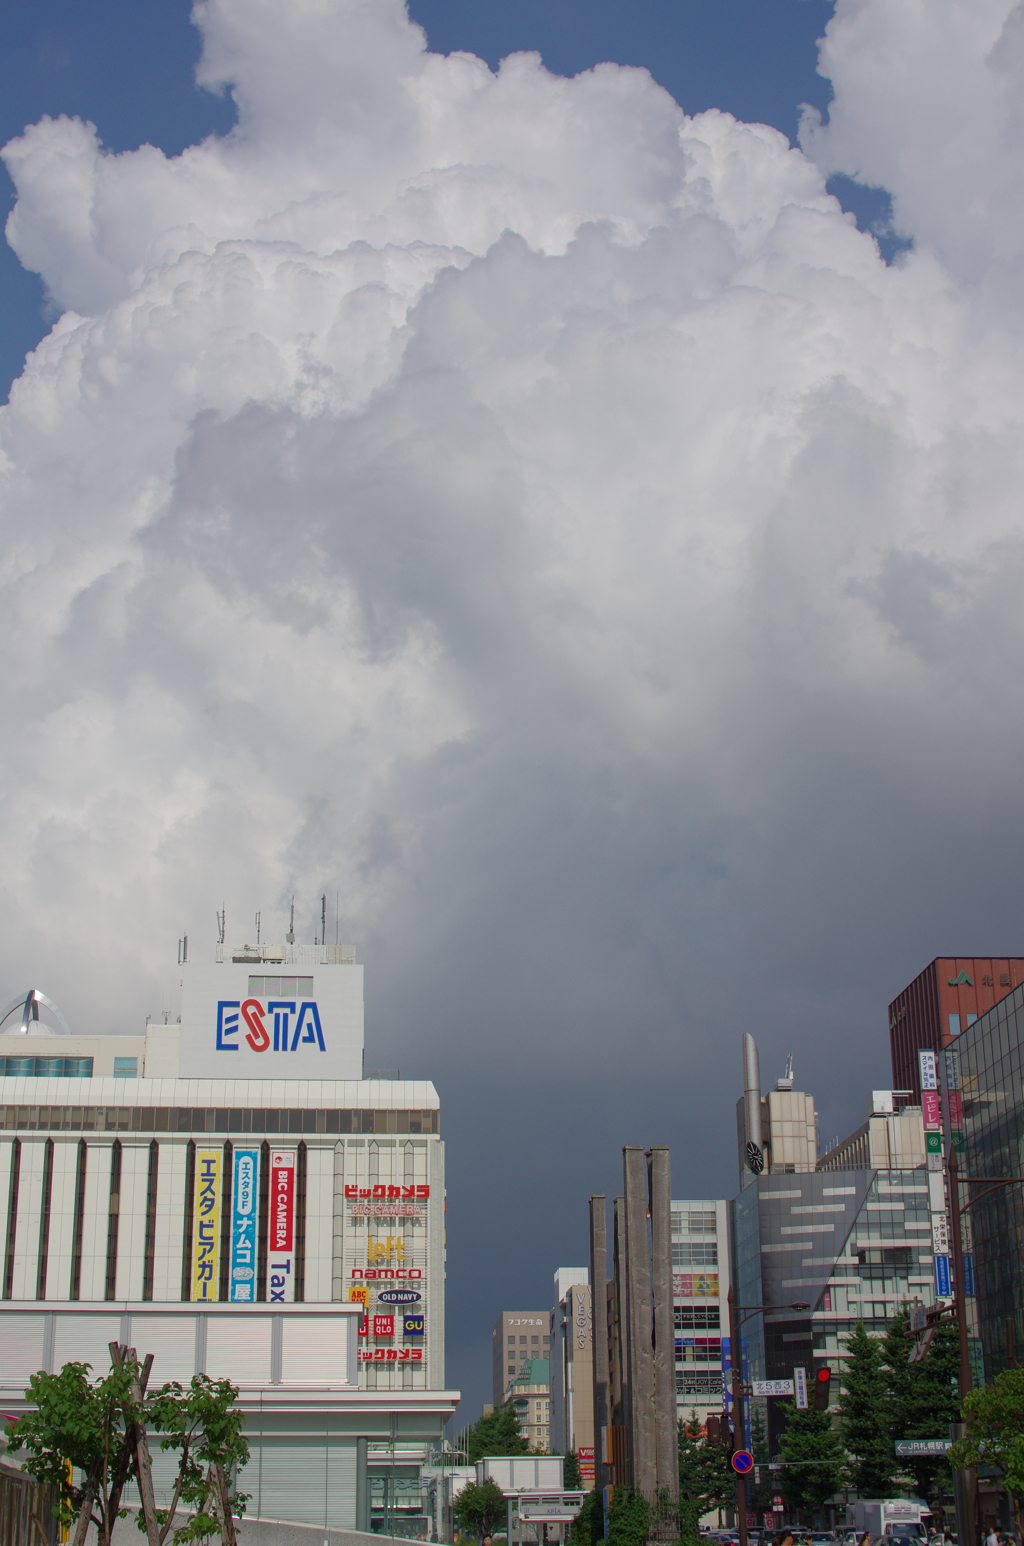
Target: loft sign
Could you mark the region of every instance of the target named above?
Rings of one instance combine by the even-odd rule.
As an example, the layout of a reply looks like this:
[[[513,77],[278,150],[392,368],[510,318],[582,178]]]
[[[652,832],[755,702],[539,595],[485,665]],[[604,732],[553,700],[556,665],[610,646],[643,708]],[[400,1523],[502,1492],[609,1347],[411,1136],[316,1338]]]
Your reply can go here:
[[[219,1000],[217,1006],[216,1029],[216,1051],[237,1052],[240,1044],[239,1037],[244,1028],[242,1039],[253,1052],[277,1051],[293,1052],[305,1045],[315,1046],[322,1052],[326,1051],[322,1026],[317,1000],[267,1000],[265,1005],[259,998],[250,998],[243,1000]],[[272,1030],[265,1022],[272,1019]]]

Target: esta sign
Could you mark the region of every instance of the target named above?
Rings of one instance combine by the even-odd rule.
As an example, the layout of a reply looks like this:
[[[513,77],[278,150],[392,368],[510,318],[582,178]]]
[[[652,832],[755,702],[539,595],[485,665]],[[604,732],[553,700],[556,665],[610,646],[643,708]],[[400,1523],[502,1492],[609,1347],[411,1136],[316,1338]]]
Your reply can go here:
[[[239,1035],[244,1023],[244,1041],[253,1052],[261,1053],[269,1050],[294,1052],[304,1044],[318,1047],[322,1053],[326,1050],[318,1003],[314,1000],[267,1000],[266,1007],[257,997],[244,1000],[218,1000],[216,1024],[216,1051],[237,1052],[240,1044]],[[273,1026],[272,1033],[265,1022],[272,1016]]]

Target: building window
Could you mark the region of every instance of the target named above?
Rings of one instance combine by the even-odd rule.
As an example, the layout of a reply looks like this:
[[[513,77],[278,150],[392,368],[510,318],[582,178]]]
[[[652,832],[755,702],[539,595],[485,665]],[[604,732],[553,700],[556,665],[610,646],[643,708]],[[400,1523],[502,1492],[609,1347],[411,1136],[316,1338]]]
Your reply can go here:
[[[961,1030],[960,1013],[950,1013],[948,1017],[949,1036],[954,1037],[959,1036]]]
[[[687,1230],[690,1234],[715,1234],[717,1229],[716,1215],[714,1211],[691,1211],[686,1214]]]
[[[137,1078],[137,1057],[115,1057],[113,1073],[115,1078]]]
[[[716,1242],[704,1241],[695,1242],[672,1242],[672,1261],[674,1266],[715,1266],[718,1262]]]
[[[281,977],[249,976],[249,995],[260,997],[313,997],[313,976],[285,976]]]
[[[0,1058],[0,1077],[68,1077],[89,1078],[93,1077],[93,1057],[27,1057],[5,1056]]]

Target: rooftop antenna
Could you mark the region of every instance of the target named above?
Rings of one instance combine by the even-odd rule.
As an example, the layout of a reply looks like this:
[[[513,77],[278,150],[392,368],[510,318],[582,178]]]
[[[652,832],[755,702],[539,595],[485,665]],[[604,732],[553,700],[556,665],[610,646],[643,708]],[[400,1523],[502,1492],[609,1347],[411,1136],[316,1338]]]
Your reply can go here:
[[[290,926],[286,936],[286,942],[289,944],[295,944],[294,919],[294,894],[291,902],[290,919]]]
[[[257,947],[259,946],[261,934],[261,914],[258,910],[255,915],[256,939]]]
[[[336,894],[336,948],[339,944],[340,926],[340,892]]]
[[[216,915],[218,928],[218,943],[223,945],[225,941],[226,904],[224,910],[218,911]]]
[[[326,946],[326,893],[321,896],[321,932],[320,945]]]
[[[188,937],[186,933],[183,938],[182,962],[187,964],[188,956]]]

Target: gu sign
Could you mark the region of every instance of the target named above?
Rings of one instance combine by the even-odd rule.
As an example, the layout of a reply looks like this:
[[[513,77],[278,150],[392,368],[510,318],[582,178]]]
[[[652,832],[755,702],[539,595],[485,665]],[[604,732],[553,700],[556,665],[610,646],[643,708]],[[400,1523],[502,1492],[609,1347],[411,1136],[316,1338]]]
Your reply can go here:
[[[179,1037],[179,1078],[206,1077],[235,1079],[360,1080],[362,1071],[363,1025],[362,967],[353,964],[301,965],[272,959],[185,963],[182,967],[182,1013]]]

